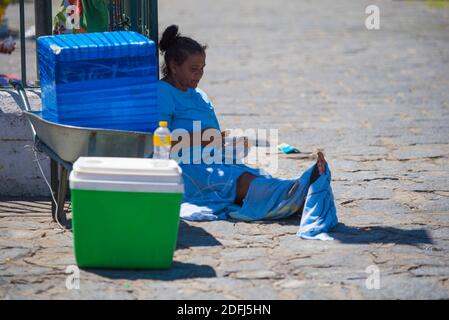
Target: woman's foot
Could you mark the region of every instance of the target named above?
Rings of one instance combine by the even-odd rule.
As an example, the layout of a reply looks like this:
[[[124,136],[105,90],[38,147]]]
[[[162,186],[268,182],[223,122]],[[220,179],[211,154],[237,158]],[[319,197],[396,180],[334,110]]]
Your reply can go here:
[[[319,171],[319,175],[320,175],[326,171],[326,160],[325,162],[324,154],[320,151],[318,151],[317,154],[318,159],[317,160],[317,166]]]
[[[318,151],[317,154],[317,160],[316,165],[312,172],[312,174],[310,178],[310,184],[313,184],[326,170],[326,162],[324,156],[324,154],[320,151]]]

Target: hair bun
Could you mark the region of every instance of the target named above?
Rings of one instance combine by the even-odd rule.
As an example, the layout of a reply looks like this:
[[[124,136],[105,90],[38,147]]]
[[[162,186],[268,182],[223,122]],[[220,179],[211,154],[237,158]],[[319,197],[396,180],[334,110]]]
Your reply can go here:
[[[167,27],[163,33],[162,37],[159,43],[159,47],[162,52],[165,52],[170,46],[174,44],[179,36],[178,29],[179,29],[177,25],[172,25],[168,27]]]

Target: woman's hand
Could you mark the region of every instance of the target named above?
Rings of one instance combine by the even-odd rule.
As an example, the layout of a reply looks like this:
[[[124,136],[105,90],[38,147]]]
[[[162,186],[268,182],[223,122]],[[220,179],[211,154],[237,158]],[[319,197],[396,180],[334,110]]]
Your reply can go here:
[[[224,137],[229,136],[229,131],[220,131],[216,129],[212,128],[206,128],[201,131],[200,135],[200,140],[194,140],[194,134],[190,132],[180,136],[176,140],[172,140],[172,148],[179,143],[184,142],[184,146],[188,146],[192,147],[198,145],[205,147],[207,146],[212,147],[220,148],[224,146]],[[208,130],[213,130],[212,132]]]
[[[248,155],[250,146],[251,146],[249,142],[249,138],[245,136],[242,136],[238,137],[233,137],[231,141],[225,144],[225,147],[234,149],[237,157],[239,158],[243,158],[247,156]]]

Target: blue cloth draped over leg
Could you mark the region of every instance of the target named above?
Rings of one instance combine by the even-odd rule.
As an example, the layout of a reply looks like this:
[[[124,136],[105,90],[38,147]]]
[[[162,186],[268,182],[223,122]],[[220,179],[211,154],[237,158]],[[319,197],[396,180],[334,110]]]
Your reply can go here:
[[[188,220],[213,220],[230,218],[243,221],[272,220],[286,218],[297,212],[304,202],[304,207],[299,230],[297,234],[300,238],[307,239],[332,240],[328,233],[338,222],[331,183],[331,173],[326,163],[326,171],[311,185],[310,180],[315,164],[300,176],[291,180],[284,180],[268,176],[256,178],[251,184],[242,207],[233,203],[235,196],[235,182],[226,185],[226,180],[221,167],[209,167],[209,173],[214,175],[214,170],[218,170],[218,176],[223,177],[223,182],[215,182],[216,190],[210,189],[211,185],[207,186],[209,192],[205,193],[201,186],[196,186],[196,194],[188,194],[181,208],[181,217]],[[232,169],[239,171],[249,167],[244,166]],[[197,168],[190,174],[197,173]],[[211,198],[211,190],[215,201]],[[204,192],[198,197],[199,191]]]
[[[265,175],[269,178],[269,175],[260,170],[252,168],[242,164],[202,164],[180,164],[183,172],[183,179],[185,187],[183,202],[181,206],[181,218],[193,221],[210,221],[220,219],[226,219],[228,211],[235,211],[242,208],[234,203],[237,192],[237,181],[240,175],[246,172],[259,176]]]
[[[304,202],[304,204],[298,236],[305,239],[333,240],[327,233],[338,223],[331,184],[331,173],[326,163],[326,171],[312,184],[310,184],[310,178],[315,165],[314,165],[298,178],[294,180],[283,180],[272,178],[257,178],[251,184],[243,205],[240,210],[228,213],[231,218],[246,221],[251,221],[268,219],[272,220],[286,218],[298,211]]]
[[[326,165],[326,170],[314,183],[309,186],[301,219],[299,231],[297,233],[298,236],[304,239],[333,240],[327,233],[338,224],[338,219],[336,213],[336,209],[334,201],[334,197],[331,185],[331,173],[327,164]]]

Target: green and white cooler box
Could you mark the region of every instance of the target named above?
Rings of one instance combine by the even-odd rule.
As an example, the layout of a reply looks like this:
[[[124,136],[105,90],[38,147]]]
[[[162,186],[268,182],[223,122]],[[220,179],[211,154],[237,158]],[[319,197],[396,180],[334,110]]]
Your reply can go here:
[[[81,267],[140,269],[165,269],[171,266],[177,240],[180,215],[180,208],[184,189],[181,169],[174,160],[164,160],[133,158],[115,158],[81,157],[74,163],[70,178],[70,183],[72,202],[72,222],[76,263]]]

